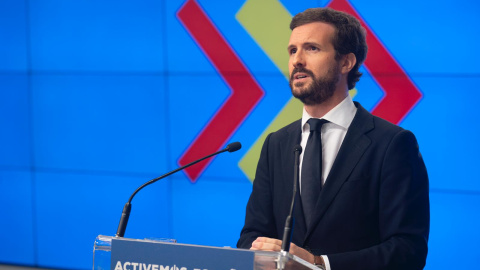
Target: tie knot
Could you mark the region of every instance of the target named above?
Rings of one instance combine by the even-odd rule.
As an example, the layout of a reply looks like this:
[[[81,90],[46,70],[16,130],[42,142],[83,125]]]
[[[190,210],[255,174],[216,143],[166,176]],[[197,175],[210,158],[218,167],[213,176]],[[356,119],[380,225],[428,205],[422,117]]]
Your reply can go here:
[[[329,122],[329,121],[324,119],[310,118],[307,122],[310,126],[310,131],[321,131],[322,125]]]

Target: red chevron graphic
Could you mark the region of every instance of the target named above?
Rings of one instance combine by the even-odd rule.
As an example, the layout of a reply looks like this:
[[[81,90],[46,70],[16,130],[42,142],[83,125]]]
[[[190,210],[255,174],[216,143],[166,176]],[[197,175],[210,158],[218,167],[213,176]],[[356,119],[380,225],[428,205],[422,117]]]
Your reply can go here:
[[[201,157],[214,152],[222,148],[263,96],[264,92],[248,70],[212,22],[195,0],[188,0],[177,13],[179,19],[200,48],[216,69],[221,77],[227,84],[231,90],[231,94],[221,107],[178,161],[181,166],[185,165]],[[213,159],[208,159],[186,169],[185,171],[191,182],[196,182],[199,176]]]
[[[410,111],[418,102],[422,98],[422,94],[410,79],[406,73],[389,52],[370,28],[347,0],[332,0],[328,6],[334,9],[346,12],[356,17],[367,31],[367,43],[369,48],[368,55],[364,64],[373,77],[383,90],[385,95],[372,111],[372,113],[393,123],[399,124]]]

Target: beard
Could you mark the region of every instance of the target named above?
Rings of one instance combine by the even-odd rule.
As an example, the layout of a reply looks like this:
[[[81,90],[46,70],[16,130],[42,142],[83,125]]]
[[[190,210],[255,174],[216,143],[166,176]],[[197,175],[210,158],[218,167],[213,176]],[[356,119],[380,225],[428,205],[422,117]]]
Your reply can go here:
[[[302,68],[295,68],[292,72],[289,83],[293,96],[301,101],[304,105],[315,105],[320,104],[332,97],[334,93],[336,88],[336,84],[339,80],[340,68],[338,64],[334,66],[329,68],[326,75],[322,77],[318,78],[314,75],[312,71]],[[293,84],[294,75],[299,72],[306,73],[312,78],[312,82],[308,84],[303,82],[300,82]]]

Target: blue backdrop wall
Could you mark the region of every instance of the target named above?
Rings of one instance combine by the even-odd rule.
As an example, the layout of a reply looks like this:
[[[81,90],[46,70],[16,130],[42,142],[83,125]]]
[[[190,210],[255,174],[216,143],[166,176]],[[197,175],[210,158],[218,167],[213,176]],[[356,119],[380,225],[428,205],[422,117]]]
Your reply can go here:
[[[445,261],[454,258],[453,267],[472,269],[480,265],[480,218],[475,209],[480,207],[480,179],[477,172],[480,128],[477,105],[480,93],[476,88],[480,83],[480,58],[477,50],[480,34],[480,3],[472,0],[446,1],[359,1],[238,0],[226,1],[188,0],[96,1],[32,0],[16,1],[0,0],[0,204],[0,263],[54,268],[89,269],[92,263],[92,247],[96,235],[115,235],[123,205],[134,190],[144,182],[176,168],[200,153],[208,154],[233,141],[242,141],[242,150],[216,158],[193,171],[179,173],[140,192],[133,201],[133,209],[126,235],[131,238],[162,237],[174,238],[183,243],[219,246],[235,246],[243,223],[246,203],[252,187],[251,176],[258,146],[262,144],[262,135],[289,111],[290,93],[283,66],[287,58],[288,18],[309,7],[335,5],[351,6],[369,28],[393,62],[398,64],[403,74],[382,74],[373,69],[383,61],[362,68],[365,74],[352,95],[368,109],[388,118],[416,134],[430,176],[431,220],[430,249],[426,269],[445,269]],[[397,76],[409,80],[419,97],[406,107],[402,100],[412,94],[383,86],[380,81]],[[241,87],[246,80],[252,82],[255,88]],[[401,108],[399,117],[392,116],[396,108]],[[394,95],[393,103],[380,104]],[[301,118],[299,110],[292,117]]]

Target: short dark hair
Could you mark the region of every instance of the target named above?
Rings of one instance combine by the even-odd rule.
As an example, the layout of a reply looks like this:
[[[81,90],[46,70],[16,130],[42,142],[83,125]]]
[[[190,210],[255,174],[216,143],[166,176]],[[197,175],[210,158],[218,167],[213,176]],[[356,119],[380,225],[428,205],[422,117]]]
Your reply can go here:
[[[336,52],[336,59],[338,60],[341,55],[345,55],[351,53],[355,55],[357,62],[348,75],[347,81],[349,90],[354,88],[362,74],[358,71],[360,66],[366,58],[368,48],[366,42],[366,32],[357,19],[349,14],[329,8],[311,8],[294,16],[290,24],[290,28],[292,31],[296,27],[315,22],[322,22],[330,24],[334,26],[336,31],[332,42]]]

